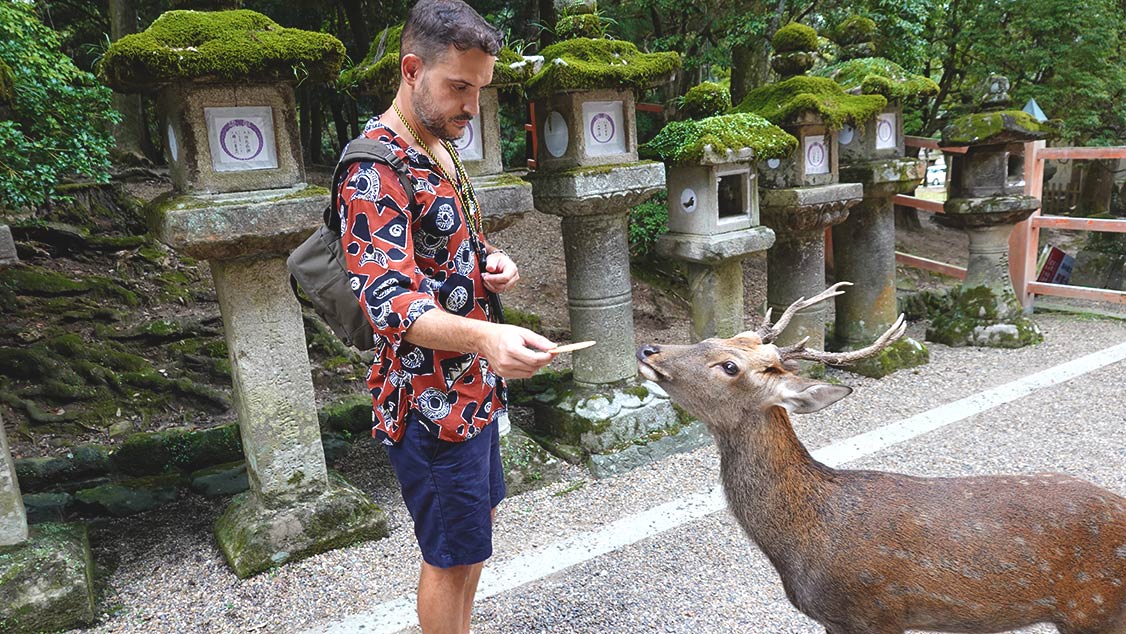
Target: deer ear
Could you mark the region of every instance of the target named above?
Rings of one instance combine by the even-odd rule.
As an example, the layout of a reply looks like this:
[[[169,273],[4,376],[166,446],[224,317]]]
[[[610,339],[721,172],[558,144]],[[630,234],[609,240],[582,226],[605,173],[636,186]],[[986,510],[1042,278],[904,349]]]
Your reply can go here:
[[[803,414],[816,412],[834,403],[851,394],[852,388],[845,386],[809,381],[798,379],[787,382],[786,391],[780,404],[792,413]]]

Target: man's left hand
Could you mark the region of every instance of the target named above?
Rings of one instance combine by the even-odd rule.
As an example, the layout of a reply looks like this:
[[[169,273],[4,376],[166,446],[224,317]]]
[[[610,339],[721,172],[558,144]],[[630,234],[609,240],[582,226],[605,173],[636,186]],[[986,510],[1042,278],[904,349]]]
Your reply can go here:
[[[519,278],[518,266],[508,255],[501,251],[495,251],[487,256],[485,271],[482,276],[484,285],[490,292],[501,293],[515,286]]]

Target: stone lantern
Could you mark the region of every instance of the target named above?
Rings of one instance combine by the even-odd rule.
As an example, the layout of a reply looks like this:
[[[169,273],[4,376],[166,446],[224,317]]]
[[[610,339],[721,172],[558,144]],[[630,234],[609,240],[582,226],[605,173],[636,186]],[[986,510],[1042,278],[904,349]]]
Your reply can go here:
[[[500,138],[499,109],[501,92],[519,92],[531,71],[531,66],[524,58],[507,48],[502,48],[497,55],[492,82],[481,90],[479,98],[479,112],[468,124],[462,137],[452,142],[472,182],[480,204],[485,233],[491,233],[506,228],[534,209],[531,185],[517,176],[504,173]],[[389,107],[398,89],[401,75],[399,55],[402,24],[384,30],[374,41],[368,55],[362,62],[343,73],[338,83],[374,97],[379,111]]]
[[[693,335],[697,341],[711,337],[730,337],[744,330],[743,273],[742,261],[748,254],[768,249],[774,242],[773,230],[759,225],[758,192],[755,162],[765,159],[788,156],[796,146],[796,139],[755,114],[732,114],[671,123],[643,148],[644,153],[665,160],[667,168],[669,230],[657,243],[657,253],[685,261],[692,299]]]
[[[87,531],[83,524],[48,523],[29,527],[16,473],[3,425],[0,420],[0,624],[4,624],[4,631],[21,632],[57,631],[94,623],[96,619],[94,607],[93,568]],[[11,232],[7,225],[0,225],[0,271],[19,262]]]
[[[841,181],[863,184],[865,198],[851,210],[847,219],[832,228],[834,269],[837,279],[853,282],[856,287],[836,298],[835,327],[831,349],[846,350],[865,346],[892,325],[898,315],[896,287],[894,196],[913,191],[925,177],[925,163],[916,158],[905,157],[902,106],[903,100],[936,94],[938,86],[927,78],[909,74],[896,64],[881,58],[863,57],[844,61],[819,70],[817,74],[833,79],[850,94],[883,95],[888,105],[873,117],[857,125],[845,124],[838,133]],[[902,368],[920,365],[928,361],[930,355],[923,344],[904,336],[877,355],[849,367],[851,371],[874,377],[883,376]],[[842,45],[845,51],[868,51],[873,47],[858,37],[856,27],[844,30],[851,35]]]
[[[948,303],[931,321],[927,338],[944,344],[1012,348],[1039,342],[1043,336],[1035,323],[1024,315],[1014,292],[1008,268],[1008,238],[1014,226],[1031,215],[1041,204],[1037,198],[1025,195],[1024,170],[1024,143],[1054,137],[1055,129],[1050,123],[1042,123],[1023,111],[1005,108],[1009,105],[1007,78],[995,76],[987,79],[981,112],[961,116],[943,130],[940,147],[966,147],[966,154],[948,154],[951,165],[950,187],[943,213],[933,218],[940,224],[966,231],[969,239],[969,260],[965,281],[951,292]]]
[[[776,242],[768,252],[768,305],[778,314],[800,297],[811,297],[825,289],[825,229],[844,221],[851,207],[863,198],[863,185],[839,183],[838,133],[846,125],[857,126],[883,110],[888,102],[881,95],[850,95],[830,79],[803,75],[813,64],[816,47],[816,34],[810,27],[793,23],[778,31],[773,41],[777,54],[771,64],[786,79],[754,89],[732,110],[758,114],[797,138],[797,150],[787,157],[758,162],[762,223],[775,231]],[[791,344],[808,337],[811,347],[823,347],[827,307],[815,307],[794,316],[790,326],[779,338],[781,344]]]
[[[293,92],[296,70],[309,74],[309,80],[335,78],[345,53],[341,43],[329,35],[284,28],[259,13],[241,10],[216,12],[174,11],[163,14],[144,32],[123,37],[112,45],[101,63],[102,76],[116,91],[155,91],[176,191],[154,202],[149,212],[158,237],[183,254],[209,261],[219,301],[232,372],[235,401],[251,490],[236,497],[216,523],[217,543],[240,578],[331,548],[386,535],[386,516],[360,491],[326,470],[300,308],[291,291],[285,261],[289,251],[318,227],[329,192],[305,184]]]
[[[633,91],[666,82],[680,66],[676,53],[642,54],[629,42],[600,38],[576,38],[559,42],[543,50],[543,66],[527,83],[539,141],[535,157],[538,169],[530,175],[538,211],[561,216],[568,286],[568,306],[573,340],[596,340],[598,345],[572,354],[572,382],[555,385],[537,397],[535,407],[537,432],[552,439],[561,452],[586,460],[595,475],[608,474],[653,458],[656,445],[646,446],[644,440],[664,436],[664,445],[674,442],[679,423],[667,396],[654,384],[637,381],[627,227],[629,209],[647,199],[664,185],[664,166],[658,162],[638,162]]]

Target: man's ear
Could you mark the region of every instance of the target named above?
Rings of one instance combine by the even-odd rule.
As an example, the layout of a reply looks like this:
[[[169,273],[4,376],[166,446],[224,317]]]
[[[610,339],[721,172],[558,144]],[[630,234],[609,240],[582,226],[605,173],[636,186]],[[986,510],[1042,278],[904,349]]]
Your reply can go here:
[[[422,72],[423,66],[423,61],[417,54],[409,53],[402,57],[400,64],[402,79],[413,87],[418,80]]]
[[[795,377],[791,377],[783,384],[783,396],[779,404],[792,413],[804,414],[816,412],[834,403],[851,394],[852,388],[845,386],[828,384]]]

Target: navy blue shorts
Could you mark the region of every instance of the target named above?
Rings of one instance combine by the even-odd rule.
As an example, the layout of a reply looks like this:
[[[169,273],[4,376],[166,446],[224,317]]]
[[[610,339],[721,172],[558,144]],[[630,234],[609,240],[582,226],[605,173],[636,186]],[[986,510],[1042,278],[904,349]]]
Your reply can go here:
[[[406,423],[403,437],[398,443],[386,446],[391,465],[400,484],[403,497],[414,523],[415,534],[425,562],[439,568],[481,563],[492,555],[492,526],[491,511],[506,495],[499,448],[499,426],[495,423],[487,425],[477,436],[464,442],[450,442],[438,439],[412,414]]]

